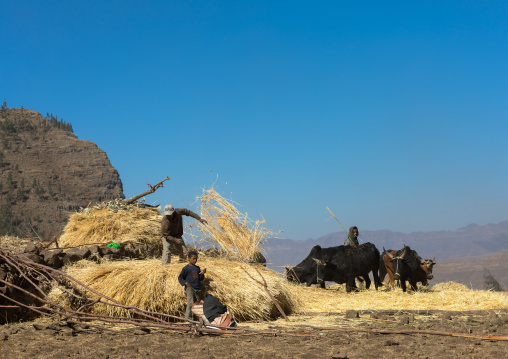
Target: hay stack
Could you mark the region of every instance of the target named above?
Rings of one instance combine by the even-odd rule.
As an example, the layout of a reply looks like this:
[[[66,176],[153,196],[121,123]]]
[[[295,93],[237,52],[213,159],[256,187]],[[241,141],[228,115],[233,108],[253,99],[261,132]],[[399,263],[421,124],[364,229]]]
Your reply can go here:
[[[185,263],[180,263],[163,266],[159,260],[145,260],[143,261],[125,261],[105,262],[98,264],[91,262],[83,261],[72,267],[68,268],[66,272],[93,289],[128,306],[134,306],[144,309],[183,317],[185,313],[186,301],[184,290],[177,280],[179,274]],[[230,312],[239,320],[266,319],[275,317],[278,313],[275,305],[260,285],[251,279],[242,268],[246,269],[252,277],[262,280],[252,265],[227,260],[204,257],[200,257],[198,263],[201,268],[207,268],[206,278],[207,292],[217,297],[223,304],[227,305]],[[258,266],[257,269],[261,272],[267,283],[269,291],[278,301],[285,311],[292,311],[297,305],[291,291],[291,285],[277,272]],[[94,313],[124,316],[128,314],[124,309],[97,304],[93,306]],[[66,299],[58,296],[59,291],[55,289],[52,295],[54,300],[63,301]],[[90,293],[90,297],[95,297]]]
[[[68,223],[65,227],[62,235],[57,242],[61,248],[112,242],[122,243],[141,244],[156,248],[161,247],[160,230],[162,216],[158,208],[141,208],[134,205],[130,205],[119,208],[96,208],[86,209],[81,212],[71,215]]]
[[[197,225],[198,236],[193,236],[198,239],[194,244],[205,242],[218,245],[227,258],[212,258],[201,255],[198,264],[201,268],[207,268],[206,280],[207,292],[213,294],[224,304],[228,306],[230,312],[239,320],[266,319],[279,315],[277,308],[261,285],[251,278],[244,270],[258,280],[263,281],[255,267],[246,263],[255,257],[269,231],[261,227],[262,221],[251,221],[246,214],[242,214],[228,201],[222,198],[213,188],[204,192],[203,197],[198,198],[201,202],[201,216],[208,221],[208,225]],[[66,269],[67,273],[93,289],[126,305],[138,307],[147,310],[179,316],[184,316],[186,304],[184,291],[177,278],[185,263],[163,266],[159,260],[146,260],[142,261],[105,261],[100,264],[84,261]],[[111,209],[103,206],[72,215],[59,241],[59,247],[68,247],[108,242],[149,244],[155,247],[160,246],[160,225],[162,217],[158,210],[126,206]],[[296,308],[297,304],[291,291],[292,286],[277,272],[261,267],[256,267],[267,282],[268,289],[284,310],[290,312]],[[94,312],[123,316],[128,315],[127,311],[114,307],[98,304],[93,306]],[[52,293],[54,300],[65,303],[64,293],[55,288]]]

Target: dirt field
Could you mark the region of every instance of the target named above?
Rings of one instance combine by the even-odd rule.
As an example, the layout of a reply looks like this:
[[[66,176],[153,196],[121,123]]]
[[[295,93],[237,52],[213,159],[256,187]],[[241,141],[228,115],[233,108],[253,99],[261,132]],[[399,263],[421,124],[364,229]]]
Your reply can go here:
[[[488,340],[477,338],[457,337],[425,333],[386,334],[374,333],[375,330],[398,331],[424,331],[456,333],[481,337],[502,336],[508,340],[508,310],[495,311],[414,313],[410,312],[363,312],[329,313],[325,315],[292,315],[290,324],[281,319],[274,322],[252,323],[240,323],[240,327],[266,331],[268,334],[257,334],[247,331],[235,336],[227,335],[220,336],[210,335],[187,334],[155,329],[143,329],[132,327],[105,327],[101,329],[79,325],[72,327],[64,323],[36,322],[11,324],[0,327],[0,358],[140,358],[176,358],[189,357],[212,358],[399,358],[508,358],[508,341]],[[352,331],[339,331],[348,329]]]

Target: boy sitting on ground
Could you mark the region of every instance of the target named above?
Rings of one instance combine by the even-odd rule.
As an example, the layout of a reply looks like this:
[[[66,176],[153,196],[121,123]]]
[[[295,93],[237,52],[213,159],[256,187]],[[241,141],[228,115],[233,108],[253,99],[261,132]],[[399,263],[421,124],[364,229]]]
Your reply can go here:
[[[198,259],[198,253],[195,251],[188,251],[187,257],[189,263],[183,267],[181,272],[178,278],[180,284],[185,287],[185,291],[187,299],[187,304],[185,316],[185,320],[192,320],[192,315],[191,308],[194,303],[200,299],[201,295],[201,288],[200,281],[204,281],[204,275],[206,272],[206,268],[200,269],[200,267],[195,265]]]

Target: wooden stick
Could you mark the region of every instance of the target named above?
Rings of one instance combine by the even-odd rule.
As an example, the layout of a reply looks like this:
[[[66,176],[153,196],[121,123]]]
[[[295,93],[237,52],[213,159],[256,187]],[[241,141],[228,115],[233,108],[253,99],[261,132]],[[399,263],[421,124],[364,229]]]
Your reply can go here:
[[[263,283],[257,280],[250,275],[245,268],[241,267],[248,276],[253,280],[262,286],[271,299],[275,304],[281,314],[285,319],[286,321],[290,321],[283,310],[278,302],[272,295],[268,290],[266,281],[257,268],[255,268],[255,269],[263,280]]]
[[[346,234],[351,243],[354,244],[353,240],[352,239],[348,233],[345,229],[344,227],[338,219],[328,207],[327,206],[327,211],[334,217],[341,226]]]
[[[154,193],[158,188],[163,187],[163,182],[171,179],[168,177],[167,177],[153,186],[148,183],[147,184],[150,188],[151,189],[143,193],[133,197],[125,202],[127,203],[125,204],[131,204],[133,203],[140,198],[150,194]]]

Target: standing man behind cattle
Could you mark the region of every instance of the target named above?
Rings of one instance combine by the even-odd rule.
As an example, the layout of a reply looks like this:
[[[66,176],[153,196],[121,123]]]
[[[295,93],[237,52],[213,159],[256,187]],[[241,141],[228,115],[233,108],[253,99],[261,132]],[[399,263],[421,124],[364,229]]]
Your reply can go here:
[[[179,254],[180,259],[185,260],[184,248],[185,244],[182,238],[183,234],[183,220],[182,215],[190,216],[200,221],[201,223],[206,224],[206,220],[202,219],[199,215],[185,208],[179,208],[175,209],[170,203],[164,207],[164,216],[161,224],[162,246],[163,244],[162,261],[163,265],[169,264],[171,261],[171,244],[175,247]]]
[[[358,238],[357,238],[359,234],[358,228],[355,226],[351,227],[350,227],[349,231],[348,238],[345,240],[344,245],[349,245],[353,247],[357,247],[359,244]]]

